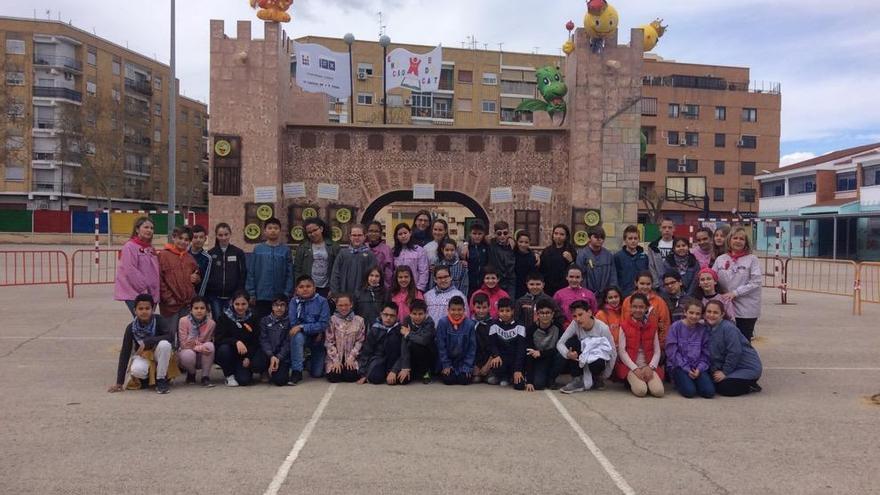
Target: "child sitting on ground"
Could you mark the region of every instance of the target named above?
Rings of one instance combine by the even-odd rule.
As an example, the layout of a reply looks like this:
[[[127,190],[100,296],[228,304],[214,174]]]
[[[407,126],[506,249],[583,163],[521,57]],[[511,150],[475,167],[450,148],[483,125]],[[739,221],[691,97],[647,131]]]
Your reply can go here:
[[[433,319],[427,315],[427,305],[425,301],[417,300],[411,304],[410,312],[401,329],[403,341],[401,364],[401,372],[406,379],[408,373],[415,377],[421,377],[424,384],[431,384],[432,374],[436,365],[436,350],[435,339],[436,331]]]
[[[513,313],[513,302],[508,298],[503,298],[498,303],[499,318],[490,328],[489,333],[492,358],[490,360],[490,365],[493,370],[492,376],[488,377],[487,384],[494,385],[507,386],[512,383],[516,390],[523,390],[525,386],[524,372],[524,362],[526,354],[525,335],[525,327],[514,320]]]
[[[121,392],[132,351],[136,353],[130,367],[131,381],[128,388],[147,388],[151,378],[155,375],[156,391],[160,394],[166,394],[170,391],[168,379],[169,366],[172,355],[172,344],[173,334],[165,319],[153,313],[154,305],[152,296],[148,294],[139,294],[134,301],[135,318],[125,329],[118,363],[116,384],[110,387],[108,393]]]
[[[213,339],[215,328],[215,322],[208,314],[207,300],[200,296],[194,296],[189,315],[180,319],[178,326],[178,340],[179,344],[178,359],[180,368],[187,373],[186,383],[196,383],[196,372],[197,368],[202,370],[201,384],[206,387],[212,387],[210,380],[210,374],[214,361],[215,349]]]
[[[633,394],[639,397],[645,397],[649,391],[652,396],[661,397],[665,394],[662,380],[664,375],[663,370],[659,365],[661,354],[661,348],[656,324],[647,316],[649,309],[648,297],[643,292],[636,292],[626,300],[630,301],[629,317],[622,321],[618,345],[619,360],[615,369],[615,375],[618,379],[626,381]]]
[[[671,321],[670,310],[664,299],[653,290],[654,278],[650,271],[641,271],[636,277],[635,281],[636,293],[640,293],[646,297],[648,304],[646,316],[657,329],[662,355],[662,349],[664,349],[666,336]],[[627,321],[631,319],[630,307],[632,294],[623,301],[622,308],[622,317],[623,321]]]
[[[526,338],[526,391],[542,390],[548,387],[553,390],[557,390],[556,380],[565,361],[556,350],[561,331],[554,321],[556,314],[556,305],[550,298],[537,300],[535,311],[536,321],[527,327]]]
[[[277,386],[288,385],[290,369],[290,339],[289,332],[291,325],[289,316],[287,299],[284,294],[277,294],[272,302],[270,314],[262,318],[260,324],[260,346],[268,361],[268,370],[270,382]]]
[[[450,300],[447,316],[442,318],[437,325],[436,341],[443,382],[448,385],[466,385],[471,382],[476,350],[475,322],[465,317],[465,303],[463,298],[455,296]]]
[[[365,340],[358,357],[358,370],[360,377],[356,383],[361,384],[368,383],[375,384],[387,383],[389,385],[404,384],[409,382],[408,373],[403,374],[400,360],[401,356],[402,340],[399,323],[397,318],[398,312],[397,304],[388,301],[383,307],[378,320],[374,322],[367,333]]]
[[[698,393],[703,398],[712,398],[715,393],[714,385],[709,374],[710,358],[709,353],[709,334],[705,325],[701,321],[703,314],[703,305],[695,299],[689,299],[685,304],[685,315],[683,319],[672,324],[666,342],[667,369],[671,373],[673,382],[681,395],[686,398],[692,398]]]
[[[330,324],[325,335],[326,361],[326,372],[328,380],[332,383],[343,382],[351,383],[359,380],[358,367],[358,357],[366,336],[364,320],[352,311],[352,297],[347,294],[336,294],[336,311],[330,319]]]
[[[216,330],[217,362],[223,370],[227,386],[233,387],[250,385],[253,381],[253,374],[266,372],[267,366],[267,359],[259,345],[259,322],[249,307],[248,295],[243,291],[238,291],[233,295],[230,304],[218,319]]]
[[[489,330],[495,320],[491,319],[489,297],[485,294],[474,294],[472,301],[473,315],[475,326],[475,336],[477,348],[475,356],[475,366],[472,373],[473,375],[472,379],[473,383],[479,383],[488,377],[491,371],[489,360],[491,359]]]
[[[573,320],[559,339],[557,343],[558,353],[570,362],[569,367],[573,379],[559,391],[563,393],[570,394],[593,389],[604,389],[604,380],[611,376],[613,366],[617,358],[617,353],[613,345],[613,338],[607,326],[601,321],[595,319],[592,312],[592,307],[587,301],[574,301],[569,308],[572,314]]]

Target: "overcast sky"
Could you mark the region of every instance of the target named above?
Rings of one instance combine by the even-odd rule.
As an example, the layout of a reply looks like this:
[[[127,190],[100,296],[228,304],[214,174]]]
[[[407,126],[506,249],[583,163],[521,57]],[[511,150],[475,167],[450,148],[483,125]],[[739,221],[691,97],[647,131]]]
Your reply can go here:
[[[880,1],[856,0],[841,2],[826,0],[664,0],[613,0],[621,16],[621,41],[627,41],[629,29],[661,16],[671,28],[653,52],[676,61],[751,67],[752,80],[781,82],[783,95],[782,130],[783,164],[836,149],[880,141],[880,15]],[[570,19],[581,26],[586,2],[571,0],[293,0],[293,21],[284,27],[291,37],[314,35],[340,37],[350,31],[359,39],[378,39],[380,10],[392,41],[460,47],[470,34],[493,50],[502,42],[505,50],[557,54],[566,34],[564,23]],[[0,14],[21,17],[48,16],[61,19],[112,41],[165,62],[169,61],[169,0],[107,2],[95,0],[35,0],[31,2],[5,2]],[[227,34],[234,35],[236,19],[257,19],[245,0],[194,0],[177,2],[177,62],[182,94],[207,102],[209,91],[209,19],[225,19]]]

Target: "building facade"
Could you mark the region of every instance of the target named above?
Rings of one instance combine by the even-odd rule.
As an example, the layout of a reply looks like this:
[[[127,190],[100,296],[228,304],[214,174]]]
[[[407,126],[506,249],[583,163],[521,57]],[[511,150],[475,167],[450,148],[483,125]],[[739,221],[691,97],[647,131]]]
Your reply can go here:
[[[0,103],[7,118],[0,128],[3,172],[0,176],[0,209],[89,209],[111,205],[115,208],[151,210],[168,204],[168,119],[170,67],[63,22],[0,17],[0,59],[5,75],[0,91]],[[177,95],[177,201],[182,209],[206,209],[208,195],[207,106],[203,103]]]
[[[702,216],[730,216],[733,210],[748,217],[757,213],[757,197],[754,176],[762,170],[775,170],[778,166],[780,131],[781,94],[779,84],[752,82],[748,68],[681,63],[646,54],[643,61],[640,109],[642,129],[648,140],[647,152],[640,165],[639,189],[641,195],[639,221],[650,222],[661,214],[672,216],[678,223],[694,223]],[[419,93],[400,88],[388,92],[387,105],[383,105],[383,49],[377,42],[356,41],[351,45],[354,105],[324,96],[325,111],[314,122],[353,123],[357,125],[418,125],[474,128],[553,127],[547,116],[515,111],[521,100],[536,97],[535,69],[547,65],[565,66],[567,58],[549,55],[501,52],[484,49],[443,48],[443,66],[439,91],[431,93]],[[343,39],[307,36],[296,41],[321,44],[335,51],[348,51],[348,46]],[[387,51],[400,47],[419,53],[430,51],[430,46],[392,44]],[[296,70],[295,56],[291,62],[291,72]]]
[[[759,175],[756,179],[760,193],[759,213],[762,220],[774,220],[759,227],[757,238],[758,249],[775,252],[779,226],[780,253],[787,256],[816,257],[870,261],[880,260],[880,142],[836,151],[780,169],[774,172]]]

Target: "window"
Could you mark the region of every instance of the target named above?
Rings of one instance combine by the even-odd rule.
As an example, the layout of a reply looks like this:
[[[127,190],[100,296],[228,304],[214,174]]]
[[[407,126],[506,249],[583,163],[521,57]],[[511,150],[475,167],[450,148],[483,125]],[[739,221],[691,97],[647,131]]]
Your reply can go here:
[[[155,90],[161,90],[162,88],[162,77],[160,76],[155,76],[153,79],[153,85]]]
[[[688,146],[699,146],[699,134],[695,132],[685,132],[685,141]]]
[[[86,121],[89,126],[93,127],[96,125],[97,117],[96,113],[94,110],[90,110],[86,112]]]
[[[469,70],[459,70],[458,75],[458,81],[462,83],[467,83],[469,84],[473,82],[473,71]]]
[[[694,159],[679,160],[677,159],[671,158],[667,160],[667,172],[672,173],[696,173],[698,169],[698,160]]]
[[[229,143],[230,152],[224,157],[215,154],[213,161],[213,173],[210,175],[213,182],[211,189],[214,195],[223,196],[241,196],[241,138],[237,136],[217,135],[214,137],[215,142],[224,141]]]
[[[114,56],[112,62],[112,71],[113,75],[120,75],[121,69],[121,61],[118,57]]]
[[[154,134],[153,138],[154,142],[161,142],[161,130],[156,129],[155,131],[154,129]]]
[[[756,162],[741,162],[741,175],[748,176],[754,176],[756,172]]]
[[[737,143],[740,148],[749,149],[757,149],[757,136],[751,136],[743,135],[738,143]]]
[[[759,196],[763,198],[768,197],[776,197],[785,195],[785,179],[778,179],[780,180],[765,181],[761,182],[760,189],[761,196]]]
[[[679,104],[674,103],[670,103],[668,106],[668,117],[671,118],[678,118],[680,113],[680,108]]]
[[[668,131],[667,134],[667,144],[676,146],[680,144],[679,137],[679,132],[675,131]]]
[[[482,152],[484,149],[484,141],[482,136],[475,135],[473,136],[468,136],[467,141],[467,152]]]
[[[435,137],[435,151],[442,152],[446,152],[450,151],[451,147],[451,140],[449,136],[445,135],[440,135]]]
[[[338,133],[334,135],[334,149],[342,149],[346,150],[350,149],[350,135],[343,133]]]
[[[317,135],[313,132],[303,132],[300,136],[300,147],[303,149],[313,149],[317,147]]]
[[[470,99],[466,99],[462,98],[457,100],[457,107],[458,111],[468,111],[468,112],[472,111],[472,100]]]
[[[6,150],[13,150],[22,149],[24,145],[24,136],[6,136]]]
[[[374,97],[373,93],[358,93],[357,98],[357,105],[372,105]]]
[[[724,121],[726,120],[726,107],[724,106],[716,106],[715,109],[715,120]]]
[[[528,233],[530,237],[530,243],[537,246],[540,242],[540,210],[514,210],[514,232],[522,230]]]
[[[438,88],[439,90],[450,91],[454,91],[454,67],[452,66],[443,65],[441,68],[440,78]]]
[[[155,103],[154,106],[154,114],[157,116],[161,116],[162,112],[162,105],[159,103]]]
[[[358,77],[372,77],[374,74],[374,69],[372,63],[358,63],[357,71]]]
[[[805,221],[801,222],[792,222],[793,230],[793,235],[796,237],[809,237],[810,233],[809,224]]]
[[[648,198],[649,193],[655,190],[655,182],[639,182],[639,199]]]
[[[699,119],[699,105],[693,104],[685,104],[682,113],[685,118],[692,119]]]
[[[514,136],[502,136],[501,141],[501,152],[516,152],[518,149],[518,138]]]
[[[384,135],[380,134],[369,134],[367,140],[368,148],[369,150],[380,151],[384,149]]]
[[[658,104],[657,103],[657,98],[647,97],[643,97],[640,102],[640,109],[641,115],[646,116],[656,116]]]
[[[549,136],[536,136],[534,145],[535,149],[535,152],[542,153],[548,153],[551,151],[552,143],[552,138]]]
[[[811,175],[809,176],[802,176],[789,179],[789,195],[812,193],[816,191],[816,175]]]
[[[725,162],[723,161],[718,160],[714,161],[714,174],[717,175],[724,175],[725,173]]]
[[[6,84],[10,86],[21,86],[25,85],[25,76],[23,72],[13,71],[6,71]]]
[[[656,155],[650,154],[651,155],[646,155],[640,159],[640,172],[652,172],[656,171]]]
[[[482,84],[487,85],[497,85],[498,83],[497,74],[495,73],[483,73],[482,76]]]
[[[5,169],[5,180],[10,181],[23,181],[25,177],[25,169],[23,165],[19,162],[7,162]]]
[[[13,100],[8,102],[7,107],[7,116],[10,118],[20,118],[24,117],[25,111],[25,104],[18,101]]]
[[[724,200],[724,191],[726,191],[722,188],[714,188],[713,191],[713,200],[716,202],[723,202]]]
[[[113,88],[112,91],[112,99],[117,102],[119,102],[121,97],[120,92],[118,88]]]
[[[417,151],[418,145],[418,140],[417,136],[413,135],[402,135],[401,138],[401,147],[402,151],[408,151],[412,152]]]
[[[390,108],[396,108],[403,107],[403,95],[387,95],[387,106]]]
[[[88,95],[93,97],[96,96],[96,83],[93,81],[87,81],[86,86],[86,90]]]
[[[757,122],[757,108],[743,108],[742,113],[742,122]]]
[[[740,201],[746,203],[755,203],[755,189],[750,189],[740,189]]]
[[[837,191],[853,191],[857,189],[857,182],[856,171],[851,171],[853,172],[848,172],[837,174]]]
[[[863,187],[871,186],[880,185],[880,165],[874,165],[876,166],[865,167],[863,170]]]
[[[6,54],[12,54],[25,55],[25,40],[12,39],[6,38]]]
[[[720,148],[724,148],[726,145],[726,135],[722,133],[716,133],[715,136],[715,147]]]
[[[497,102],[493,100],[482,100],[482,112],[487,113],[497,113]]]
[[[87,62],[89,65],[96,66],[97,64],[97,51],[96,47],[88,46],[87,51]]]

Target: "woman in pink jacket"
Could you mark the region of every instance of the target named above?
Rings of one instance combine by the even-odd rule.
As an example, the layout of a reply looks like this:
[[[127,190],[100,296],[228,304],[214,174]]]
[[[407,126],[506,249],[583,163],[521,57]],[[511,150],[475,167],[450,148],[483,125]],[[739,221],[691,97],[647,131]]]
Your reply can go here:
[[[155,306],[159,301],[159,287],[160,283],[158,258],[154,249],[151,244],[155,225],[149,217],[140,217],[135,222],[132,235],[122,248],[118,262],[114,290],[114,300],[124,301],[130,312],[134,317],[135,298],[141,294],[148,294],[152,296]]]
[[[396,226],[394,232],[394,239],[395,245],[393,250],[395,265],[396,267],[409,266],[412,270],[415,283],[417,289],[423,292],[427,290],[430,276],[428,260],[427,254],[422,247],[416,244],[412,238],[412,229],[405,223],[401,223]]]

